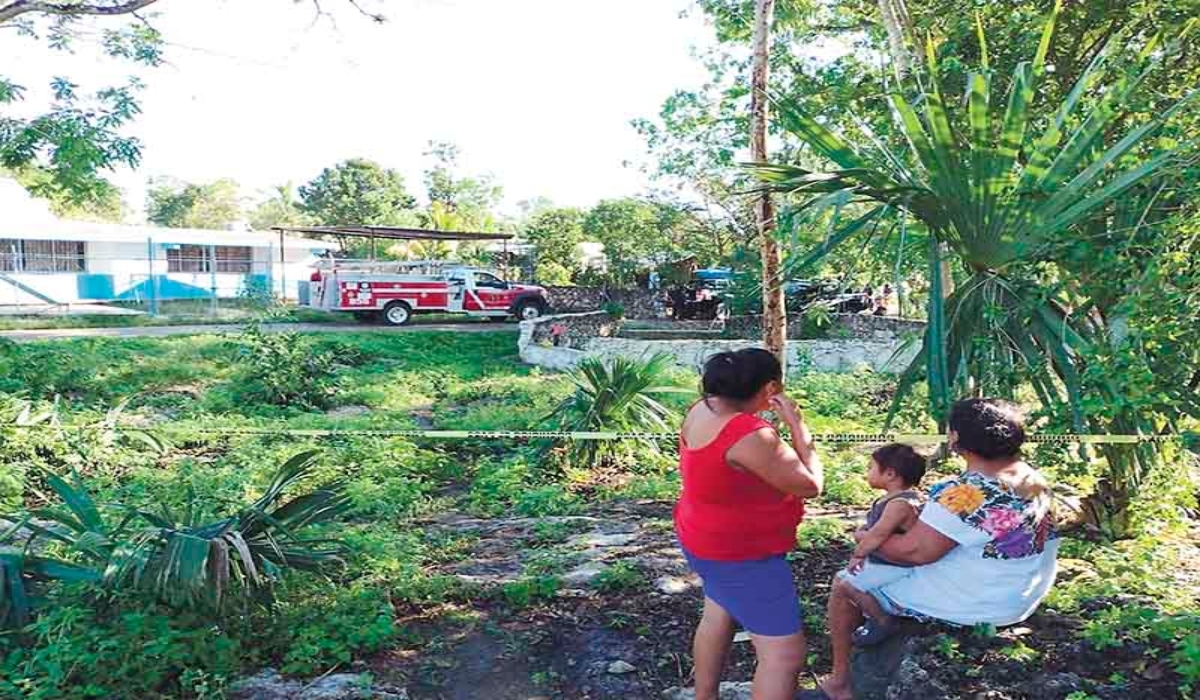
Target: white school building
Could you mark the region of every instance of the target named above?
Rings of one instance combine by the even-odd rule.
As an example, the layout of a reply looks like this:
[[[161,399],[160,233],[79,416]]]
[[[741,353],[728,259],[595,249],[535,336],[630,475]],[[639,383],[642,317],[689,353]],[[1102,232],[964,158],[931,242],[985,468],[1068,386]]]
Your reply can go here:
[[[32,197],[17,182],[0,177],[0,306],[39,306],[117,301],[146,302],[174,299],[234,298],[252,289],[272,289],[276,295],[295,300],[307,290],[307,284],[317,258],[338,245],[332,242],[259,231],[184,229],[65,220],[54,216],[45,202]]]

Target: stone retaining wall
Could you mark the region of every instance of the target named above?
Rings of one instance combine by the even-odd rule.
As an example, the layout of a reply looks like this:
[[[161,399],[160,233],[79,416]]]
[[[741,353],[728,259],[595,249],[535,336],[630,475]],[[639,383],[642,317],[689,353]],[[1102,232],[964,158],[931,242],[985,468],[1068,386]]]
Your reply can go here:
[[[676,365],[698,371],[710,355],[723,351],[761,346],[760,342],[745,340],[649,340],[613,337],[619,328],[607,314],[595,312],[588,314],[552,316],[521,323],[519,352],[523,362],[555,370],[571,369],[590,356],[606,361],[619,356],[646,359],[658,353],[665,353],[673,357]],[[884,340],[858,339],[797,340],[788,342],[788,372],[813,371],[846,372],[865,367],[879,372],[897,373],[903,370],[919,350],[914,343],[907,346],[899,339]]]
[[[875,316],[868,314],[833,314],[832,325],[825,330],[825,335],[833,339],[865,339],[885,342],[914,333],[923,333],[926,323],[922,321],[887,317]],[[725,324],[726,335],[732,338],[743,338],[750,339],[762,337],[761,315],[732,316]],[[802,340],[802,333],[806,325],[801,315],[793,315],[788,318],[788,339]]]
[[[642,289],[606,289],[595,287],[546,287],[546,296],[553,312],[557,314],[570,314],[597,311],[603,309],[606,304],[614,303],[623,306],[627,318],[659,318],[665,314],[665,306],[662,300],[663,293]]]

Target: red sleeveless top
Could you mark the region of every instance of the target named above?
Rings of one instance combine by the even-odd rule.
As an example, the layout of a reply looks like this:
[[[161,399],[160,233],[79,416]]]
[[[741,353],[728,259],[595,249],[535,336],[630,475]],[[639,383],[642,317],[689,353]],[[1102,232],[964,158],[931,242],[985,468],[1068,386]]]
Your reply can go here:
[[[708,444],[698,449],[690,449],[680,437],[680,468],[682,479],[682,492],[674,511],[676,531],[682,545],[695,557],[723,561],[739,561],[765,558],[790,551],[796,545],[796,528],[803,519],[804,504],[802,499],[782,493],[752,473],[734,468],[726,461],[726,453],[742,438],[770,424],[753,414],[739,414],[726,423],[716,437]]]

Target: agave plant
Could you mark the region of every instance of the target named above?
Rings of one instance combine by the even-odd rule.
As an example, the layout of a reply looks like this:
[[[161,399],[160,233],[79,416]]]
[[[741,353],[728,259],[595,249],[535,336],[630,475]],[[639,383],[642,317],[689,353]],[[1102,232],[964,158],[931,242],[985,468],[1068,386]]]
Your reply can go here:
[[[1084,393],[1103,395],[1111,406],[1120,406],[1121,388],[1109,379],[1087,375],[1087,357],[1110,336],[1104,317],[1061,282],[1048,286],[1031,269],[1054,261],[1068,235],[1112,208],[1116,200],[1176,167],[1185,148],[1160,148],[1150,139],[1195,96],[1195,92],[1135,127],[1124,126],[1124,106],[1149,74],[1173,54],[1152,38],[1133,62],[1112,73],[1113,42],[1084,72],[1062,102],[1049,112],[1033,107],[1060,4],[1048,18],[1036,55],[1016,68],[1004,100],[990,69],[982,26],[979,30],[981,67],[967,76],[967,94],[961,104],[946,101],[939,86],[938,61],[932,40],[927,44],[926,77],[910,91],[916,100],[896,92],[889,97],[896,121],[908,144],[905,152],[893,153],[866,130],[855,142],[831,131],[794,101],[778,100],[777,109],[786,128],[838,168],[821,173],[788,164],[757,164],[752,167],[765,188],[797,197],[799,208],[813,211],[835,202],[870,203],[869,211],[835,231],[802,261],[812,263],[893,211],[915,218],[929,232],[929,323],[920,354],[903,375],[898,402],[922,375],[928,383],[932,415],[942,421],[953,396],[980,391],[1012,395],[1019,381],[1029,382],[1048,411],[1070,415],[1076,429],[1116,429],[1152,433],[1161,427],[1138,415],[1102,416],[1085,409]],[[1110,508],[1123,509],[1153,458],[1145,449],[1107,451],[1112,470],[1099,495],[1119,496]],[[939,270],[945,250],[962,265],[968,278],[947,296]]]
[[[343,548],[334,540],[310,534],[306,529],[348,513],[349,502],[337,484],[286,499],[284,492],[312,474],[317,452],[297,453],[282,466],[260,499],[225,518],[203,523],[192,511],[179,518],[168,512],[152,512],[125,506],[101,507],[83,486],[51,474],[45,481],[62,503],[15,518],[0,536],[0,626],[19,626],[28,621],[41,588],[50,583],[93,583],[107,590],[136,590],[176,606],[196,606],[218,613],[231,598],[269,599],[273,585],[286,569],[314,570],[336,560]]]
[[[616,357],[607,364],[595,358],[585,359],[569,376],[576,390],[558,405],[548,418],[558,429],[579,432],[665,432],[671,429],[668,421],[675,413],[660,400],[671,393],[685,393],[689,391],[673,383],[669,376],[671,358],[662,353],[645,360]],[[572,456],[578,463],[595,464],[615,457],[616,441],[581,440],[573,443]],[[649,449],[658,449],[657,443],[651,439],[639,439]]]

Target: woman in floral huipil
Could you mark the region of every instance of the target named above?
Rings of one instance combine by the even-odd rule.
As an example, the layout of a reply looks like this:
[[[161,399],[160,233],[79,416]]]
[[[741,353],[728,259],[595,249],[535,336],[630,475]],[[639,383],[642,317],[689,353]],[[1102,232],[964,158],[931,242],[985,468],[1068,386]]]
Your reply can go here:
[[[1022,459],[1020,449],[1025,439],[1023,420],[1018,408],[1009,402],[992,399],[969,399],[954,404],[949,417],[950,447],[966,461],[966,469],[960,475],[933,486],[916,527],[890,538],[877,551],[888,560],[913,565],[908,576],[873,591],[856,591],[848,580],[835,580],[828,616],[834,656],[833,672],[820,687],[801,696],[815,699],[850,700],[849,663],[852,635],[864,618],[855,600],[868,593],[889,613],[900,616],[939,620],[960,625],[990,624],[999,626],[1019,623],[1031,615],[1054,583],[1058,542],[1050,506],[1053,497],[1042,475]]]

